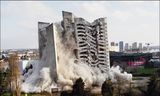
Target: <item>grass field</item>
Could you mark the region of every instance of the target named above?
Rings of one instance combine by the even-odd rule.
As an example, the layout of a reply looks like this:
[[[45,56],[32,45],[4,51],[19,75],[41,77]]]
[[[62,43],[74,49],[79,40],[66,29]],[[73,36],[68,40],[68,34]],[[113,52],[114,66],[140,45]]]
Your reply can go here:
[[[154,68],[148,68],[140,67],[142,68],[137,68],[136,72],[142,74],[150,74],[150,75],[155,73],[156,69]]]
[[[154,74],[159,68],[146,68],[142,67],[138,67],[136,68],[130,68],[128,72],[133,74],[134,75],[144,75],[149,76]]]

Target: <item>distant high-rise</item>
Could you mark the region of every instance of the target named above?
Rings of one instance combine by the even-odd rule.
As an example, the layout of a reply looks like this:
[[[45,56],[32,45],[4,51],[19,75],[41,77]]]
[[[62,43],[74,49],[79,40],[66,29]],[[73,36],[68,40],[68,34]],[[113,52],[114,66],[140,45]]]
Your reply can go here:
[[[129,46],[129,50],[132,50],[132,46],[130,44]]]
[[[132,43],[132,49],[134,49],[132,50],[137,49],[137,42],[133,42],[135,43]]]
[[[123,46],[123,41],[120,41],[119,44],[119,51],[121,52],[125,51],[123,49],[124,44]]]
[[[112,51],[118,52],[119,51],[118,46],[118,44],[114,42],[112,42],[111,41],[109,50]]]
[[[142,43],[139,43],[139,51],[142,51],[143,45],[142,47]]]
[[[126,42],[124,48],[126,52],[129,48],[129,44],[127,43]]]
[[[111,42],[111,46],[115,46],[116,45],[115,42]]]
[[[118,46],[118,43],[116,43],[115,46]]]

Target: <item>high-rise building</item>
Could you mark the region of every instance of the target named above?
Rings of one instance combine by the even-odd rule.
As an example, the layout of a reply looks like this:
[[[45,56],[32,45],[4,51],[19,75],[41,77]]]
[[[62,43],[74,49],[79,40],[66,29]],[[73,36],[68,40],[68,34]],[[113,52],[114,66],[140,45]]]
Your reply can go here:
[[[45,43],[46,43],[46,39],[45,34],[47,33],[46,30],[46,26],[47,28],[50,24],[51,23],[39,22],[38,23],[38,33],[39,37],[38,35],[39,43],[39,54],[40,60],[42,58],[43,54],[44,47],[46,46]]]
[[[39,44],[39,48],[40,60],[46,65],[43,65],[43,67],[47,67],[51,68],[50,71],[50,75],[52,76],[51,78],[56,82],[58,77],[57,76],[57,60],[56,49],[55,45],[56,47],[55,37],[54,26],[52,22],[52,24],[43,22],[38,22],[38,28]],[[42,65],[41,65],[37,68],[40,70],[42,69]]]
[[[63,20],[61,24],[62,29],[64,29],[62,32],[62,42],[65,42],[64,45],[66,49],[68,49],[69,52],[70,50],[73,56],[74,54],[76,59],[75,62],[82,62],[92,67],[97,67],[103,72],[108,71],[110,67],[109,58],[109,50],[107,30],[107,25],[106,18],[100,18],[95,20],[94,22],[90,23],[83,19],[84,18],[75,17],[71,12],[67,12],[63,11]],[[56,71],[56,65],[58,61],[56,53],[55,33],[53,32],[58,31],[55,29],[57,29],[56,25],[42,22],[39,22],[38,24],[39,38],[39,43],[40,59],[45,62],[46,65],[44,66],[52,66],[54,67]],[[46,56],[47,53],[48,59],[44,58],[44,55]],[[42,53],[44,53],[45,50],[45,54]]]
[[[66,33],[72,31],[74,31],[73,32],[77,46],[77,50],[76,55],[79,62],[82,62],[87,63],[94,67],[96,67],[96,66],[102,69],[101,71],[108,70],[109,66],[110,68],[109,61],[109,49],[108,40],[107,29],[107,25],[106,18],[101,18],[97,19],[92,23],[90,23],[84,20],[83,18],[73,17],[73,14],[69,12],[65,12],[63,11],[63,25],[66,31]]]
[[[132,43],[132,48],[133,50],[137,49],[137,42],[133,42],[135,43]]]
[[[115,46],[117,44],[115,42],[111,42],[111,46]]]
[[[122,52],[124,51],[124,49],[123,46],[124,48],[123,41],[120,41],[119,44],[119,51]]]
[[[130,44],[129,46],[129,50],[132,50],[132,46]]]
[[[127,43],[126,42],[124,47],[125,51],[129,50],[129,44]]]
[[[142,43],[139,43],[139,51],[142,51],[143,48]]]
[[[118,46],[118,43],[116,43],[115,46]]]
[[[114,42],[111,42],[110,45],[109,50],[111,51],[113,51],[116,52],[114,51],[118,52],[119,51],[118,46],[118,44]]]
[[[72,13],[70,12],[64,12],[63,10],[63,21],[59,24],[53,24],[42,22],[38,22],[39,48],[40,59],[44,65],[43,66],[41,65],[38,67],[40,71],[43,67],[49,67],[50,69],[50,75],[52,76],[52,80],[57,81],[57,63],[59,63],[59,57],[56,45],[56,33],[54,32],[60,32],[62,41],[60,41],[64,44],[64,48],[65,48],[74,56],[75,54],[75,64],[78,60],[78,62],[82,62],[92,67],[96,67],[100,69],[101,72],[105,72],[109,70],[110,66],[109,59],[109,50],[107,30],[107,25],[106,18],[101,18],[97,19],[92,23],[90,23],[86,21],[82,18],[74,17]]]

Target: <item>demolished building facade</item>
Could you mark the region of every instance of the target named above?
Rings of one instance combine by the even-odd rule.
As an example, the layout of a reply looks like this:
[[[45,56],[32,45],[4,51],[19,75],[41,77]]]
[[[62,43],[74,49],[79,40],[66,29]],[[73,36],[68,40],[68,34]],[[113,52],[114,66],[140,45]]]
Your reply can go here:
[[[76,58],[77,58],[79,62],[87,63],[88,64],[92,67],[98,67],[100,68],[102,72],[107,70],[110,68],[109,59],[109,55],[108,40],[107,27],[106,18],[101,18],[97,19],[92,23],[90,23],[86,21],[82,18],[76,17],[71,13],[69,12],[64,12],[63,10],[63,25],[65,32],[73,32],[75,38],[76,44]]]
[[[80,62],[87,64],[92,67],[98,67],[103,72],[107,71],[110,67],[109,60],[108,38],[107,31],[107,27],[106,18],[101,18],[97,19],[92,23],[87,22],[84,18],[75,17],[72,13],[64,11],[62,12],[63,16],[63,20],[61,25],[63,28],[63,34],[67,34],[69,31],[73,35],[75,44],[75,48],[70,51],[74,51],[75,55],[77,61]],[[55,50],[51,50],[55,48],[55,43],[54,36],[46,35],[50,33],[55,34],[53,33],[54,28],[52,26],[52,30],[47,30],[50,25],[49,23],[39,22],[38,26],[39,28],[39,46],[40,60],[43,54],[44,47],[46,47],[45,43],[49,44],[47,46],[51,45],[52,47],[53,48],[48,48],[52,51],[48,52],[48,54],[53,54],[48,58],[53,59],[54,56],[54,60],[51,60],[52,61],[55,63],[57,63],[55,60],[57,59]],[[48,60],[47,59],[45,63],[47,63]],[[67,35],[63,37],[66,38]],[[53,68],[56,68],[56,65],[54,65],[55,67]],[[52,41],[53,43],[50,42]],[[51,63],[50,61],[49,63]],[[49,31],[51,32],[48,32]],[[48,38],[50,39],[47,39]]]

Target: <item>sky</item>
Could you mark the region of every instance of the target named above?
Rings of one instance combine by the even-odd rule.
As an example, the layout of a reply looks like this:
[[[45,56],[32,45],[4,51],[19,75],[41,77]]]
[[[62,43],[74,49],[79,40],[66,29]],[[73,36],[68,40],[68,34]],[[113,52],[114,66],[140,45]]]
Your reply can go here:
[[[45,22],[53,23],[58,22],[62,20],[62,11],[67,11],[72,12],[75,16],[84,18],[86,20],[90,22],[92,22],[96,19],[102,17],[107,17],[107,26],[109,42],[115,41],[114,42],[124,41],[124,43],[128,43],[130,44],[134,42],[143,43],[143,44],[148,43],[152,45],[159,45],[159,10],[159,1],[0,1],[1,3],[1,38],[1,48],[4,49],[8,49],[31,48],[38,48],[38,21]]]

